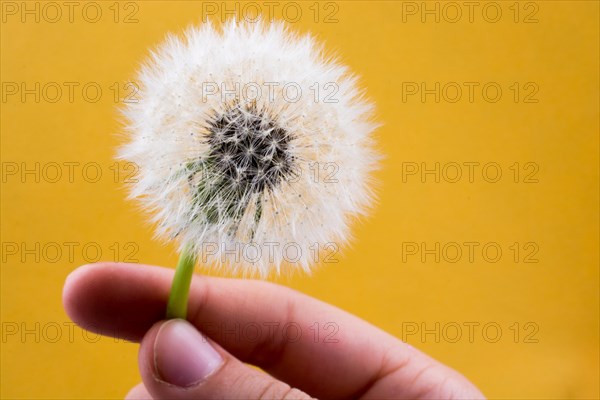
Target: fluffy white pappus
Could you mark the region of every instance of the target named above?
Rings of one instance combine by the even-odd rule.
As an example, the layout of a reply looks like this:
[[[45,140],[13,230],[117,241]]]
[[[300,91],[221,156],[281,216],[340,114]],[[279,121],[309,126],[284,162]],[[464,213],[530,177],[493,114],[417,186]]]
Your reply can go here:
[[[208,24],[190,28],[181,37],[170,35],[142,67],[137,79],[140,101],[124,106],[127,142],[120,148],[119,158],[135,163],[138,168],[138,180],[130,185],[130,196],[139,200],[156,224],[158,237],[178,240],[181,249],[191,248],[203,264],[228,268],[229,272],[266,276],[272,272],[281,273],[282,267],[310,271],[310,266],[348,242],[350,235],[349,225],[353,216],[366,213],[373,201],[372,176],[379,160],[371,135],[376,126],[372,119],[373,107],[358,87],[356,77],[334,59],[325,56],[324,49],[309,35],[296,35],[281,23],[242,23],[231,20],[219,27]]]

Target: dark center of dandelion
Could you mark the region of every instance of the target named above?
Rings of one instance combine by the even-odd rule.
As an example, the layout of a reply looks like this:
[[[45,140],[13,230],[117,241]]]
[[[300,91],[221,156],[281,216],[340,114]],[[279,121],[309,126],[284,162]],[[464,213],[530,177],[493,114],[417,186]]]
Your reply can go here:
[[[290,134],[279,126],[267,115],[252,108],[244,108],[236,106],[215,117],[208,127],[208,134],[205,139],[209,147],[207,154],[200,159],[186,165],[188,179],[193,196],[194,208],[192,220],[204,216],[208,222],[217,223],[224,218],[240,219],[249,203],[250,195],[272,189],[288,176],[293,174],[293,157],[290,151]],[[255,199],[255,222],[259,222],[262,212],[260,197]]]
[[[272,188],[291,172],[292,158],[289,151],[290,143],[290,138],[287,132],[264,114],[251,109],[247,110],[236,107],[220,115],[210,124],[208,140],[210,147],[208,160],[214,167],[216,172],[230,188],[240,190],[244,192],[260,192],[267,188]]]

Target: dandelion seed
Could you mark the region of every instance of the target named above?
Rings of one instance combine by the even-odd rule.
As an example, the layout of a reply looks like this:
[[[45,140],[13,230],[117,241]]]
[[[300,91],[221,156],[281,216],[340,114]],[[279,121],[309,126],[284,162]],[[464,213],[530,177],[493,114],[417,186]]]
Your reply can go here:
[[[154,220],[159,237],[177,239],[182,253],[181,263],[194,263],[197,258],[204,264],[264,276],[281,269],[281,264],[306,270],[316,261],[314,247],[331,242],[342,244],[349,239],[349,224],[352,216],[365,213],[373,200],[370,178],[378,159],[370,134],[376,126],[371,122],[372,105],[364,99],[354,76],[334,60],[323,57],[324,50],[312,37],[293,34],[281,23],[243,23],[230,21],[219,29],[209,24],[188,29],[182,38],[170,35],[142,67],[138,77],[140,101],[127,104],[124,110],[128,142],[120,148],[120,157],[137,164],[140,178],[130,186],[130,196],[138,199]],[[309,165],[336,165],[336,179],[316,178]],[[261,86],[260,95],[247,99],[240,93],[230,94],[230,88],[249,84]],[[335,102],[314,95],[314,84],[322,88],[328,83],[336,86]],[[261,250],[261,256],[248,259],[237,249],[250,244]],[[282,87],[292,81],[301,95],[290,102]],[[300,255],[292,261],[286,258],[286,244],[294,244]],[[203,90],[209,85],[222,89],[210,92]]]

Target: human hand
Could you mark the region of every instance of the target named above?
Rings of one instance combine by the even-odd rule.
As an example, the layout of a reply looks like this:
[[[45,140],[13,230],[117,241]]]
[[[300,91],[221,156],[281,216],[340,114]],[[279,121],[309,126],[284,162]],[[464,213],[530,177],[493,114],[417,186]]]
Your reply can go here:
[[[65,283],[63,301],[68,315],[84,329],[141,343],[139,353],[139,367],[143,382],[129,391],[128,399],[197,399],[201,398],[238,399],[307,399],[313,397],[326,399],[343,398],[382,399],[410,398],[461,399],[483,398],[481,392],[463,376],[396,338],[360,319],[335,307],[285,287],[262,281],[218,278],[195,275],[191,286],[187,322],[182,320],[163,320],[174,270],[166,268],[115,263],[103,263],[81,267],[70,274]],[[245,364],[261,367],[266,373]],[[324,332],[326,326],[333,328]]]

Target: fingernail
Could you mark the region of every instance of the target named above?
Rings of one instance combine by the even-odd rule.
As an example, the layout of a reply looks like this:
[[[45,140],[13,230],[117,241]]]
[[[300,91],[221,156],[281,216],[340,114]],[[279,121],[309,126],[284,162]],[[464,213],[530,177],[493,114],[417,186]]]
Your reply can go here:
[[[181,387],[187,387],[195,385],[206,379],[210,375],[223,363],[223,359],[220,355],[202,335],[189,322],[179,319],[172,319],[162,325],[157,334],[154,345],[154,366],[157,377],[163,381]]]

